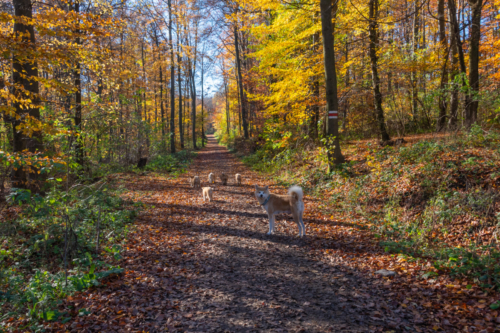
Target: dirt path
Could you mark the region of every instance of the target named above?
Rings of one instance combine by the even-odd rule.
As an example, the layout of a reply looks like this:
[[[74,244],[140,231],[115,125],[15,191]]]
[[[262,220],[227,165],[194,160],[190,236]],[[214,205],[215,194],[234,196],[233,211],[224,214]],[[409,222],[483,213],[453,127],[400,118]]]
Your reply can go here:
[[[374,275],[373,266],[364,267],[358,263],[366,261],[380,249],[358,246],[354,226],[344,226],[326,218],[308,215],[308,209],[318,204],[306,196],[305,224],[308,236],[302,239],[297,238],[297,228],[290,216],[283,215],[277,218],[277,235],[267,236],[267,216],[253,196],[253,183],[264,183],[210,137],[208,146],[200,152],[189,173],[175,179],[146,176],[141,177],[133,176],[128,180],[129,197],[144,202],[148,208],[139,217],[137,230],[133,234],[120,264],[126,270],[125,274],[96,289],[75,296],[66,306],[72,305],[75,311],[84,307],[90,314],[78,317],[64,326],[71,331],[139,331],[154,332],[167,331],[190,332],[323,332],[430,331],[437,327],[452,332],[458,327],[452,323],[439,323],[421,304],[401,295],[395,285],[408,289],[404,276],[389,279]],[[200,190],[191,189],[187,177],[198,174],[205,185],[208,173],[229,172],[229,184],[223,187],[218,179],[213,203],[203,202]],[[434,296],[432,290],[418,287],[413,292],[430,301]],[[244,183],[241,187],[234,184],[234,175],[237,171],[242,174]],[[334,235],[323,235],[324,226],[337,231]],[[330,253],[343,255],[319,256],[326,248]],[[275,193],[285,190],[271,187]]]

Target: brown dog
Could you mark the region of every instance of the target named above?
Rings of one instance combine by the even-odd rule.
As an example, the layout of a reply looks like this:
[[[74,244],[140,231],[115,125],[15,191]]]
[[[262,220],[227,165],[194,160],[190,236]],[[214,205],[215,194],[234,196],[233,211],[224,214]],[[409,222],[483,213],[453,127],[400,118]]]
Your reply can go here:
[[[305,236],[305,227],[302,216],[304,211],[303,192],[299,186],[293,186],[289,188],[288,195],[278,195],[270,193],[268,186],[262,187],[255,185],[255,195],[260,204],[261,204],[268,214],[269,222],[269,229],[268,236],[274,232],[275,215],[282,212],[292,213],[294,221],[295,221],[299,229],[299,236]]]
[[[201,188],[201,181],[199,177],[197,176],[195,176],[191,179],[190,180],[191,186],[194,188]]]
[[[227,185],[228,177],[223,171],[220,176],[219,175],[222,185]]]

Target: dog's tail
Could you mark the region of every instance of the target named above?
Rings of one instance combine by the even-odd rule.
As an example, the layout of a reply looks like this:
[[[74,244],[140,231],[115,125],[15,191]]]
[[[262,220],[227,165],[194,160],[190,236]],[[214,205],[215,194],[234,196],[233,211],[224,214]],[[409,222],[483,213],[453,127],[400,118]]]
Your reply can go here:
[[[292,186],[291,186],[288,191],[288,194],[291,195],[294,200],[298,201],[302,201],[303,197],[303,192],[302,188],[296,185]]]

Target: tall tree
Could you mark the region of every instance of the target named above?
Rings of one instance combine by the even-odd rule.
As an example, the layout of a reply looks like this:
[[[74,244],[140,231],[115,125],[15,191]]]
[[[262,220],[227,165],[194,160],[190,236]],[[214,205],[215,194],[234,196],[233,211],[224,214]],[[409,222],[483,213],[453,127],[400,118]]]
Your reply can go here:
[[[174,53],[172,37],[172,11],[171,0],[168,0],[169,20],[168,28],[169,34],[170,59],[171,63],[170,66],[171,70],[170,85],[170,149],[171,153],[175,153],[176,149],[175,144],[175,70]]]
[[[369,0],[369,53],[371,65],[372,79],[372,86],[374,97],[376,115],[379,128],[382,139],[382,141],[387,141],[391,139],[386,128],[384,113],[382,105],[382,94],[380,90],[380,80],[378,72],[378,57],[377,52],[379,45],[378,18],[379,18],[378,12],[378,0]]]
[[[417,62],[417,51],[419,43],[419,37],[420,17],[419,12],[420,10],[418,0],[414,0],[413,17],[413,27],[412,50],[412,59],[414,67],[411,72],[412,99],[412,112],[415,123],[419,121],[418,108],[418,102],[417,71],[415,67]],[[378,0],[372,4],[370,1],[370,11],[373,7],[375,18],[370,17],[371,22],[378,19]],[[378,48],[378,22],[374,25],[376,26],[377,46]]]
[[[470,90],[466,99],[466,126],[469,127],[477,120],[478,103],[479,83],[479,48],[481,36],[481,18],[483,4],[483,0],[468,0],[469,5],[471,12],[471,24],[469,34],[469,78]]]
[[[234,37],[235,55],[236,66],[238,83],[238,88],[240,97],[241,105],[241,116],[244,135],[245,140],[249,138],[247,118],[246,101],[246,95],[244,94],[242,74],[240,52],[239,48],[238,35],[238,23],[237,19],[234,23],[233,32]],[[235,11],[238,12],[238,10]]]
[[[176,30],[177,32],[177,64],[178,70],[177,74],[178,78],[178,111],[179,125],[179,129],[180,143],[181,149],[184,149],[184,140],[183,125],[182,102],[182,88],[181,83],[182,85],[181,76],[181,64],[180,41],[180,35],[179,31],[180,29],[179,25],[180,25],[178,21],[178,25]]]
[[[449,51],[446,33],[445,0],[438,0],[438,9],[439,31],[439,38],[443,63],[441,73],[440,89],[439,98],[439,113],[438,118],[436,124],[436,130],[439,131],[443,130],[445,128],[447,113],[447,97],[446,88],[448,81],[448,65]]]
[[[75,150],[76,160],[78,164],[83,165],[84,161],[83,135],[82,126],[82,98],[81,75],[81,62],[77,58],[75,68],[73,71],[74,80],[74,84],[76,89],[75,94],[75,110],[74,121],[75,129],[79,135],[75,139]],[[80,12],[80,4],[79,0],[76,0],[73,5],[74,13],[78,16]],[[76,44],[81,46],[82,42],[80,36],[79,37],[80,31],[78,27],[75,31],[76,36]]]
[[[13,104],[16,115],[12,122],[13,128],[13,148],[15,152],[22,152],[26,150],[32,153],[43,150],[42,134],[40,129],[36,128],[32,128],[32,134],[28,135],[25,128],[32,117],[35,120],[40,120],[40,111],[38,105],[39,101],[38,66],[35,55],[36,51],[35,31],[31,22],[33,9],[31,0],[13,0],[14,14],[16,19],[13,29],[14,36],[20,39],[26,48],[26,53],[14,54],[12,61],[13,74],[12,79],[14,87],[14,94],[17,100]],[[37,172],[30,172],[23,168],[19,168],[14,172],[13,183],[13,187],[24,188],[30,188],[36,190],[38,185],[37,180],[38,176]],[[21,102],[27,94],[32,102],[25,105]]]
[[[451,77],[450,75],[451,83],[450,111],[448,126],[452,130],[456,129],[458,120],[459,93],[459,88],[456,82],[456,78],[459,71],[459,59],[457,43],[454,37],[453,32],[453,23],[452,12],[453,11],[449,10],[449,17],[451,36],[450,41],[451,63]]]
[[[334,7],[332,0],[320,0],[321,19],[323,42],[324,63],[325,77],[325,92],[327,113],[325,121],[327,125],[327,134],[332,140],[333,147],[328,147],[329,172],[334,165],[338,165],[344,163],[345,159],[341,152],[338,127],[338,107],[337,84],[337,80],[335,64],[334,43],[334,24],[332,21],[332,10],[336,10],[336,1]]]

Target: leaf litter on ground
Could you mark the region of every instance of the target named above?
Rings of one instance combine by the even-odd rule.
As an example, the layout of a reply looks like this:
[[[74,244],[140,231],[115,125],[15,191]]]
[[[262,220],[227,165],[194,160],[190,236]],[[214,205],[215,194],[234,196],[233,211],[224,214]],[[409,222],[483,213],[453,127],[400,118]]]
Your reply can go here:
[[[308,234],[304,239],[297,238],[297,227],[289,215],[278,216],[276,235],[267,236],[267,215],[253,197],[253,184],[269,184],[273,193],[285,193],[286,189],[276,186],[260,175],[248,169],[211,138],[207,147],[200,152],[187,174],[171,179],[155,174],[122,179],[127,189],[126,199],[143,202],[145,208],[136,221],[136,228],[130,236],[120,264],[125,270],[121,276],[114,276],[101,285],[68,298],[60,308],[74,316],[67,323],[47,323],[46,327],[55,330],[88,331],[164,331],[191,332],[232,331],[318,332],[441,331],[495,332],[500,324],[497,292],[483,290],[468,281],[425,274],[432,270],[429,259],[408,260],[401,256],[387,253],[368,229],[352,222],[349,217],[327,215],[318,208],[318,199],[305,196],[306,209],[304,219]],[[231,180],[226,187],[216,183],[213,202],[203,202],[201,191],[190,187],[188,179],[197,173],[206,185],[209,173],[223,171],[232,176],[236,173],[243,174],[243,186],[236,186]],[[374,272],[385,269],[398,273],[392,277],[383,277]]]

